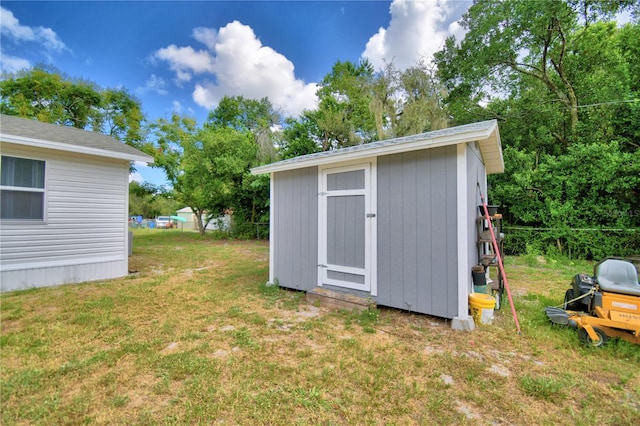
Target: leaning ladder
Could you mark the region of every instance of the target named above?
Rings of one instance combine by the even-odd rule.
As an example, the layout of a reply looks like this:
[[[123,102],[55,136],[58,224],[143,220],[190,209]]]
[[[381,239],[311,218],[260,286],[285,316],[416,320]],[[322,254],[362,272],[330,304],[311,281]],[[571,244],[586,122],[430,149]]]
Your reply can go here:
[[[478,187],[485,217],[488,223],[491,237],[492,246],[498,262],[499,269],[509,301],[512,314],[516,327],[517,332],[519,335],[521,331],[518,319],[507,278],[504,268],[502,258],[496,238],[493,226],[484,197],[478,185]]]

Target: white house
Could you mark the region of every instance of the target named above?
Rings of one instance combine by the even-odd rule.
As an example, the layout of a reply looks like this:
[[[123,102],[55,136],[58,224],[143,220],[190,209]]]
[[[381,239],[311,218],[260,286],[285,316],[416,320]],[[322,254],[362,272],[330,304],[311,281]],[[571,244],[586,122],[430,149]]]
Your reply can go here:
[[[128,200],[129,166],[132,161],[153,162],[152,157],[101,133],[87,131],[4,115],[0,115],[1,192],[0,203],[0,290],[5,291],[122,277],[128,274]]]
[[[497,122],[493,120],[298,157],[255,168],[253,174],[269,173],[271,178],[270,205],[270,282],[289,288],[313,292],[317,287],[372,299],[380,305],[459,320],[462,324],[468,320],[468,296],[472,289],[471,267],[478,263],[476,224],[481,191],[486,194],[488,174],[504,172],[504,164]]]

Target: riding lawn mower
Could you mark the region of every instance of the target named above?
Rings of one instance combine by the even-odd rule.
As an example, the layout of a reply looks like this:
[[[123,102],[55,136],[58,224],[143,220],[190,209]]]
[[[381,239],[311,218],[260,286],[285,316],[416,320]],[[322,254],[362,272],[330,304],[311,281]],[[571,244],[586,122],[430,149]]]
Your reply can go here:
[[[577,329],[581,340],[592,346],[599,347],[605,344],[609,338],[616,337],[640,345],[640,285],[638,281],[638,271],[632,262],[619,258],[607,258],[594,265],[594,275],[578,274],[572,280],[571,287],[566,292],[562,308],[556,307],[549,307],[545,309],[547,315],[553,323],[570,326]]]

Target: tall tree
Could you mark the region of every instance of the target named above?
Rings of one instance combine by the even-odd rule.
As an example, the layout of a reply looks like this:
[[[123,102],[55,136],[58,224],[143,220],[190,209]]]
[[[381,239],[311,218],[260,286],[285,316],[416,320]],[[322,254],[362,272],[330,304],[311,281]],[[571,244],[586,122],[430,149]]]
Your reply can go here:
[[[27,71],[23,71],[0,81],[1,111],[6,114],[36,119],[40,121],[86,129],[92,122],[94,108],[99,108],[101,101],[101,97],[95,85],[87,82],[73,82],[68,78],[55,71],[49,71],[43,68],[35,68]]]
[[[190,194],[192,188],[188,187],[191,183],[198,185],[189,177],[185,177],[186,169],[190,167],[186,158],[189,154],[188,160],[193,161],[196,156],[194,152],[196,145],[196,140],[198,129],[196,121],[188,117],[183,117],[174,113],[170,120],[160,119],[153,123],[150,127],[154,140],[146,143],[143,149],[150,155],[154,157],[153,167],[162,169],[174,195],[177,201],[190,207],[196,216],[199,231],[203,234],[207,224],[203,222],[203,213],[206,209],[207,200]],[[196,192],[199,188],[193,188]],[[197,179],[196,175],[193,180]]]
[[[259,100],[245,98],[241,96],[231,97],[225,96],[215,110],[211,111],[204,127],[211,130],[232,129],[245,135],[253,141],[254,157],[245,163],[244,170],[240,174],[240,167],[236,170],[239,174],[235,175],[231,189],[231,195],[227,207],[233,210],[233,224],[232,231],[237,235],[254,235],[254,224],[268,221],[269,201],[269,179],[265,176],[254,176],[249,172],[249,168],[256,165],[274,161],[277,157],[276,146],[282,140],[282,119],[281,115],[267,97]]]
[[[268,162],[275,160],[274,137],[273,129],[280,125],[281,117],[267,97],[257,100],[245,98],[241,96],[232,97],[224,96],[217,107],[209,113],[205,127],[216,128],[232,128],[238,131],[251,133],[258,148],[258,162]]]
[[[256,163],[258,148],[253,133],[219,123],[205,125],[199,128],[195,120],[174,114],[170,120],[160,119],[152,127],[155,142],[146,145],[145,149],[155,160],[154,166],[163,170],[172,188],[175,199],[192,209],[197,218],[198,229],[201,234],[205,233],[207,223],[212,219],[220,216],[229,209],[235,210],[244,207],[238,204],[237,194],[243,186],[243,180],[247,177],[249,168]]]
[[[317,111],[305,111],[296,119],[288,117],[285,121],[285,125],[279,145],[279,155],[281,159],[286,159],[321,151],[321,141],[318,136],[320,133],[316,119]]]
[[[344,62],[338,61],[333,66],[331,72],[324,77],[317,92],[319,100],[319,106],[315,117],[318,128],[320,130],[323,150],[333,149],[377,140],[375,120],[370,108],[371,94],[370,88],[374,73],[373,68],[369,62],[363,61],[358,64],[348,61]]]
[[[529,78],[539,81],[556,102],[563,106],[563,112],[568,118],[568,133],[555,133],[556,139],[566,145],[572,140],[580,119],[579,112],[579,99],[576,77],[572,72],[572,62],[586,51],[580,48],[580,40],[590,25],[632,5],[630,1],[610,1],[576,0],[566,1],[546,0],[534,2],[526,2],[515,0],[478,0],[466,12],[460,24],[468,31],[459,46],[453,38],[447,39],[444,50],[435,55],[438,61],[440,74],[454,95],[469,99],[490,92],[501,94],[513,91],[513,83],[519,78]]]
[[[191,208],[199,219],[198,224],[200,235],[205,233],[206,225],[211,219],[222,216],[227,209],[234,208],[234,194],[241,185],[245,173],[255,160],[257,147],[253,141],[251,133],[243,132],[230,128],[205,128],[198,132],[195,138],[191,138],[185,141],[181,161],[181,172],[177,178],[174,189],[178,199]]]
[[[386,139],[397,135],[398,115],[398,102],[397,95],[399,88],[399,72],[392,63],[387,63],[384,69],[378,71],[374,76],[369,86],[370,94],[369,108],[373,116],[375,124],[376,136],[378,140]]]
[[[366,61],[359,64],[338,61],[324,78],[318,91],[319,105],[316,110],[305,111],[296,119],[286,119],[279,153],[284,158],[345,147],[400,136],[404,136],[448,127],[449,113],[444,104],[446,90],[437,77],[433,66],[421,61],[414,66],[402,71],[395,68],[394,63],[388,63],[384,69],[374,72],[372,66]]]
[[[161,118],[150,125],[150,130],[154,140],[147,141],[144,147],[144,151],[148,154],[154,157],[153,167],[162,169],[169,184],[173,187],[176,183],[179,175],[183,173],[181,162],[185,147],[195,138],[198,130],[197,123],[194,119],[187,117],[183,117],[175,113],[173,113],[170,120]]]
[[[140,103],[123,89],[102,89],[94,83],[79,79],[72,79],[54,69],[39,67],[7,76],[0,82],[0,113],[34,119],[45,122],[102,132],[135,147],[140,147],[143,139],[141,128],[144,118]]]
[[[124,89],[105,89],[101,91],[102,99],[101,107],[95,123],[94,129],[99,129],[104,133],[137,148],[141,147],[144,142],[145,136],[142,129],[145,118],[140,103],[134,98]]]
[[[166,191],[164,188],[156,186],[148,182],[139,183],[133,180],[129,185],[129,216],[141,216],[147,218],[153,218],[162,215],[172,215],[177,209],[176,205],[177,201],[173,197],[170,191]]]
[[[395,135],[400,136],[416,134],[432,130],[436,130],[448,127],[448,112],[443,104],[447,93],[444,87],[437,78],[434,67],[428,65],[424,60],[398,74],[399,84],[403,100],[398,118],[395,123]]]
[[[637,55],[639,51],[640,27],[636,21],[622,26],[610,20],[612,14],[630,6],[630,2],[575,0],[529,2],[481,0],[472,5],[463,23],[469,31],[460,44],[449,38],[444,50],[437,54],[439,73],[449,88],[448,105],[456,124],[490,118],[499,119],[505,160],[505,173],[489,177],[492,201],[501,204],[509,224],[543,228],[534,236],[519,237],[517,230],[509,237],[544,251],[548,249],[566,254],[567,246],[581,256],[621,255],[639,250],[640,242],[634,233],[609,233],[603,229],[632,229],[640,225],[640,195],[638,191],[638,124],[640,120]],[[600,232],[571,230],[584,228],[604,230]]]

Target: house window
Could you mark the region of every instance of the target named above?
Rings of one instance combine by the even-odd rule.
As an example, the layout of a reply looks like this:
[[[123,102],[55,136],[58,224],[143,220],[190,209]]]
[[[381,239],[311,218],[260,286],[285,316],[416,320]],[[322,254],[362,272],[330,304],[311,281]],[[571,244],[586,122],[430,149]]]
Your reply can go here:
[[[0,168],[1,175],[0,186],[0,219],[6,219],[44,220],[45,176],[45,161],[6,156],[2,156]]]

